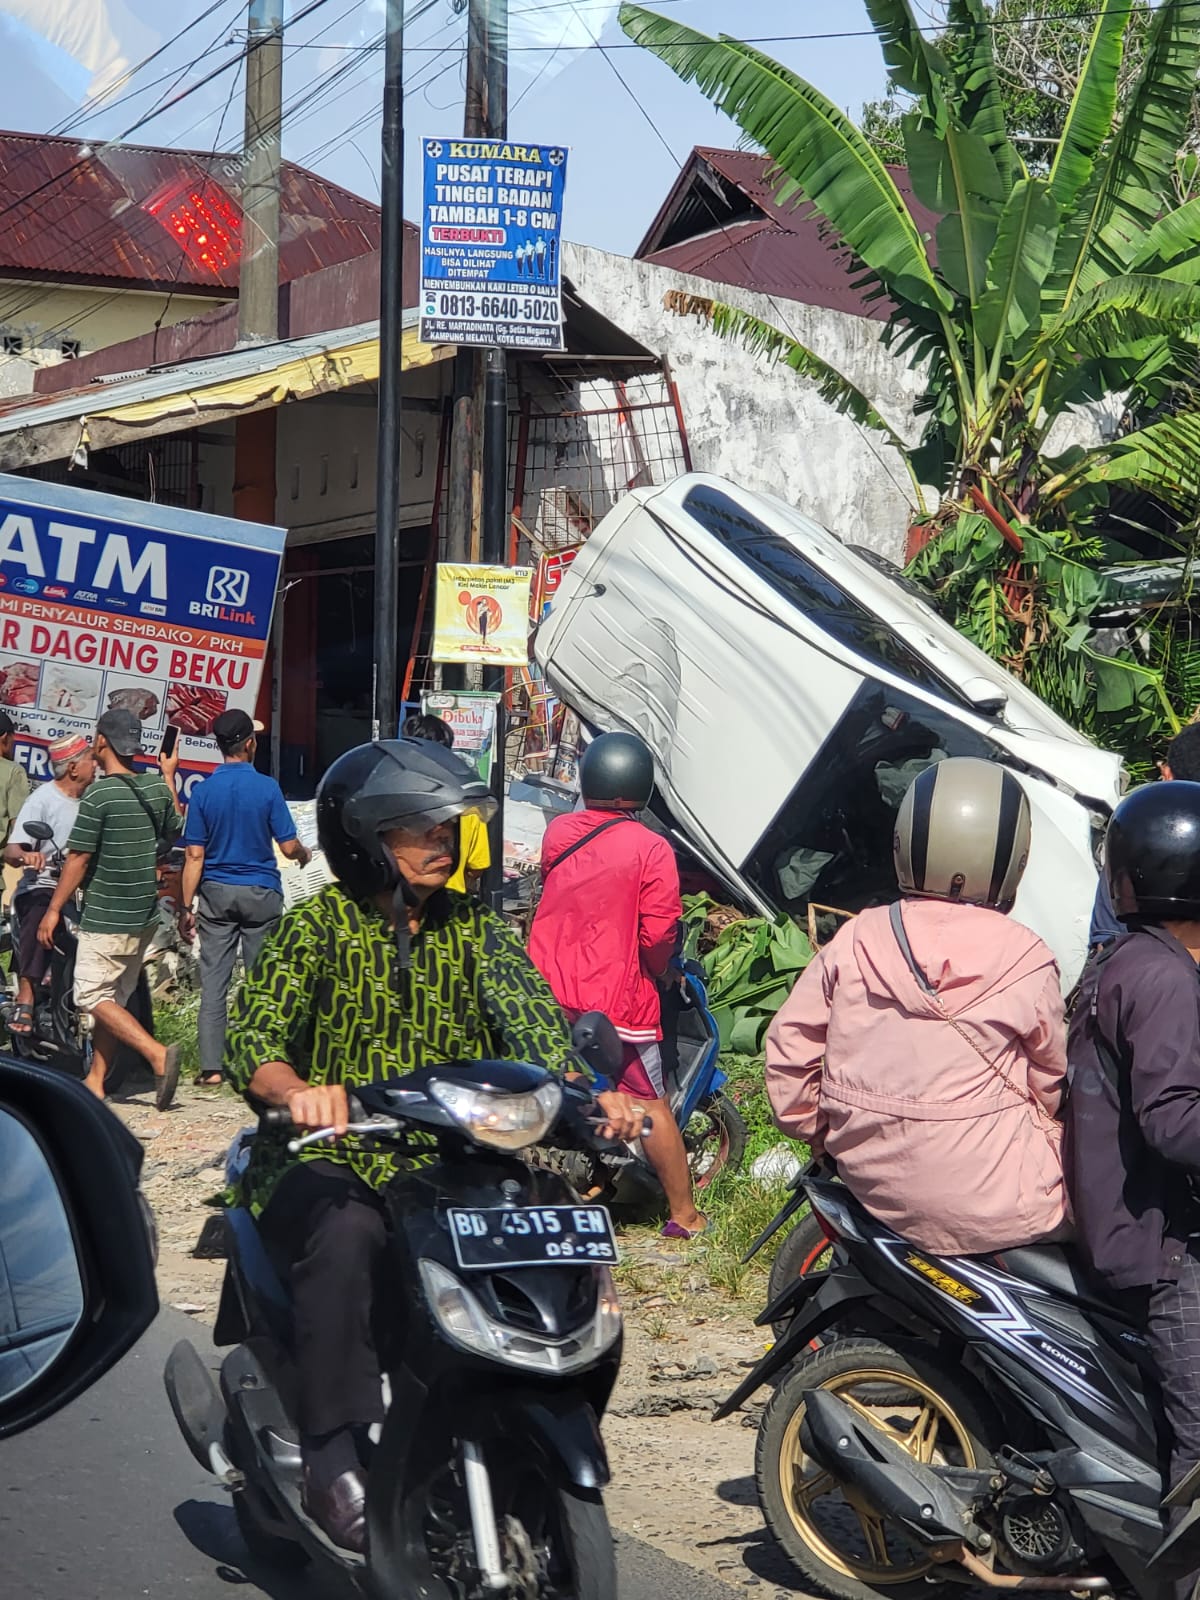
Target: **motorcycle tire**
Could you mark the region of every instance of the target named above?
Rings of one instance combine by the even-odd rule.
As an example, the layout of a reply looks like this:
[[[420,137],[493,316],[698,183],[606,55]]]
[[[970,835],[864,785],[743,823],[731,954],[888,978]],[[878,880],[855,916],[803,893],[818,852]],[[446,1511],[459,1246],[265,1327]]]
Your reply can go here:
[[[734,1104],[719,1092],[696,1109],[683,1132],[694,1189],[699,1192],[710,1186],[721,1172],[738,1172],[743,1164],[748,1134],[745,1122]]]
[[[767,1304],[773,1304],[796,1279],[806,1277],[809,1273],[826,1269],[832,1258],[833,1248],[810,1209],[802,1216],[785,1236],[772,1261],[768,1281]],[[771,1324],[777,1341],[784,1336],[791,1319],[784,1318]]]
[[[804,1357],[793,1366],[765,1408],[757,1440],[755,1474],[760,1505],[768,1527],[802,1578],[805,1590],[836,1600],[915,1600],[957,1586],[930,1581],[936,1564],[921,1557],[919,1546],[867,1508],[857,1509],[843,1497],[833,1478],[805,1455],[800,1440],[807,1391],[819,1388],[842,1392],[853,1389],[856,1406],[920,1460],[986,1470],[994,1466],[994,1451],[1001,1441],[1000,1425],[983,1391],[949,1372],[922,1349],[847,1336]],[[830,1485],[801,1498],[798,1485]],[[812,1511],[818,1501],[828,1501],[819,1519]]]
[[[615,1546],[601,1494],[552,1478],[534,1446],[521,1447],[512,1431],[506,1430],[487,1452],[498,1466],[491,1476],[502,1549],[511,1550],[514,1526],[520,1528],[529,1551],[537,1553],[539,1594],[559,1600],[618,1600]],[[420,1587],[436,1595],[458,1594],[457,1549],[474,1547],[465,1493],[456,1484],[452,1468],[444,1466],[431,1472],[417,1472],[396,1509],[414,1572],[420,1573]],[[510,1593],[523,1587],[516,1574]],[[517,1461],[525,1468],[524,1473],[513,1470]],[[451,1568],[443,1575],[439,1562]]]
[[[308,1565],[310,1560],[307,1550],[298,1542],[271,1532],[267,1515],[262,1511],[256,1491],[240,1488],[232,1495],[235,1518],[242,1541],[253,1558],[280,1572],[298,1572]]]

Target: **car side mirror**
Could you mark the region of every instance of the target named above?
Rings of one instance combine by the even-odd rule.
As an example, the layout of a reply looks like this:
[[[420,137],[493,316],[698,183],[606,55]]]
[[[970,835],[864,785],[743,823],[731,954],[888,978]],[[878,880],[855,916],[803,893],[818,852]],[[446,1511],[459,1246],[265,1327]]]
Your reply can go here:
[[[37,843],[43,843],[49,841],[53,838],[53,831],[50,825],[40,820],[33,820],[24,825],[24,830],[29,837]]]
[[[624,1046],[611,1020],[603,1012],[594,1011],[582,1014],[572,1027],[572,1042],[575,1050],[596,1074],[614,1079],[620,1072],[624,1061]]]
[[[0,1439],[19,1432],[56,1412],[107,1372],[143,1332],[158,1311],[151,1218],[137,1186],[143,1151],[131,1132],[80,1084],[42,1066],[0,1055]]]

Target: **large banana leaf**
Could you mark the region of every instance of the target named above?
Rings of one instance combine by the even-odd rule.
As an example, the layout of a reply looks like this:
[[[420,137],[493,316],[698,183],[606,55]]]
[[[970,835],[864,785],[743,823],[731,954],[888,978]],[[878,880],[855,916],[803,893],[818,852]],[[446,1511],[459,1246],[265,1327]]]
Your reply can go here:
[[[1130,345],[1153,336],[1200,329],[1200,288],[1145,274],[1130,274],[1110,278],[1079,295],[1071,306],[1046,329],[1034,348],[1033,359],[1058,351],[1072,357],[1113,355]]]
[[[1137,272],[1165,273],[1178,281],[1195,282],[1200,278],[1200,196],[1160,216],[1146,234],[1131,266]]]
[[[932,273],[919,232],[887,170],[863,135],[826,96],[773,60],[748,46],[726,37],[717,40],[632,4],[621,6],[620,22],[627,35],[663,60],[682,79],[695,84],[770,154],[783,176],[781,199],[802,192],[895,298],[942,314],[952,309],[953,299]]]
[[[1166,418],[1088,453],[1084,462],[1069,475],[1068,492],[1072,485],[1125,483],[1137,485],[1187,515],[1193,515],[1200,506],[1200,414],[1192,412]]]
[[[1096,158],[1112,130],[1125,37],[1131,11],[1129,0],[1103,0],[1088,50],[1049,175],[1051,192],[1064,215],[1073,206],[1091,176]]]
[[[994,387],[1004,353],[1040,327],[1042,308],[1042,287],[1053,263],[1060,211],[1046,179],[1027,178],[1017,182],[1001,217],[996,243],[987,261],[987,287],[975,314],[975,329],[992,354],[990,380]]]
[[[1085,289],[1102,277],[1124,273],[1139,253],[1146,235],[1172,200],[1172,181],[1176,159],[1188,126],[1200,52],[1200,0],[1163,0],[1150,23],[1143,66],[1123,118],[1101,189],[1097,219],[1080,282]]]
[[[935,46],[924,37],[908,0],[865,0],[865,7],[876,30],[891,77],[898,87],[910,94],[937,104],[942,98],[942,80],[948,71],[947,64]]]
[[[750,352],[787,365],[799,375],[814,381],[822,399],[841,414],[850,416],[859,425],[882,432],[903,456],[907,450],[905,442],[857,386],[823,358],[771,324],[727,304],[713,301],[709,313],[714,330],[722,336],[742,343]],[[696,310],[696,304],[692,302],[689,309]]]
[[[939,270],[948,284],[972,306],[977,305],[986,287],[988,258],[995,243],[1001,210],[1006,197],[997,164],[983,137],[949,125],[940,135],[928,121],[917,113],[909,113],[902,119],[909,173],[917,199],[942,217],[937,230]]]
[[[1004,193],[1008,193],[1024,172],[1024,167],[1009,139],[994,59],[991,18],[981,0],[950,0],[946,15],[946,25],[960,40],[948,64],[954,87],[955,108],[964,128],[985,141],[999,173]],[[1123,5],[1127,0],[1109,0]]]

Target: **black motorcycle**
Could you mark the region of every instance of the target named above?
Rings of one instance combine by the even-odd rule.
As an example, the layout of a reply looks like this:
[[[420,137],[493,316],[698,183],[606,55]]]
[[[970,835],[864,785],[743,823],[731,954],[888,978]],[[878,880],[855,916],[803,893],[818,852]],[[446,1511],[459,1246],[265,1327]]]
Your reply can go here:
[[[7,1028],[12,1053],[82,1078],[86,1076],[92,1059],[88,1019],[80,1015],[74,1003],[74,980],[79,914],[73,900],[65,906],[57,929],[47,978],[35,992],[31,1029],[14,1033],[9,1025],[16,1009],[16,954],[21,945],[22,895],[14,895],[8,912],[6,937],[11,968],[9,992],[0,1003],[0,1020]],[[154,1081],[149,1065],[133,1050],[120,1046],[106,1078],[106,1089],[112,1093],[134,1077]],[[52,828],[45,822],[31,821],[24,828],[35,844],[21,846],[26,850],[41,849],[46,857],[48,872],[57,879],[63,864],[63,855],[53,843]],[[126,1007],[147,1031],[153,1034],[153,1004],[144,971]]]
[[[550,1135],[594,1139],[589,1096],[531,1065],[485,1061],[423,1068],[402,1078],[356,1088],[351,1098],[354,1136],[383,1148],[404,1150],[411,1134],[436,1138],[436,1155],[390,1185],[386,1195],[390,1255],[375,1310],[388,1413],[372,1455],[367,1491],[368,1554],[365,1559],[333,1546],[303,1510],[289,1303],[247,1209],[226,1210],[228,1266],[214,1337],[219,1346],[234,1346],[221,1365],[219,1390],[194,1348],[184,1340],[171,1352],[164,1379],[178,1423],[196,1459],[231,1485],[238,1524],[250,1551],[285,1567],[315,1558],[339,1568],[374,1596],[458,1600],[480,1595],[615,1600],[615,1555],[601,1493],[610,1475],[599,1426],[619,1369],[623,1327],[611,1271],[618,1252],[606,1209],[581,1202],[558,1173],[528,1165],[520,1153]],[[248,1131],[231,1150],[229,1179],[240,1178],[254,1134]],[[596,1065],[611,1073],[621,1048],[613,1032]],[[292,1140],[293,1151],[328,1138],[327,1130]]]
[[[756,1453],[757,1488],[765,1520],[811,1589],[841,1600],[928,1593],[928,1584],[951,1581],[1007,1590],[1134,1593],[1146,1600],[1166,1600],[1172,1581],[1200,1567],[1200,1466],[1164,1502],[1160,1462],[1164,1433],[1154,1367],[1141,1332],[1097,1293],[1068,1247],[1032,1246],[985,1258],[940,1257],[915,1247],[879,1224],[840,1183],[809,1176],[801,1186],[833,1250],[827,1267],[794,1278],[758,1320],[785,1326],[785,1333],[716,1413],[725,1417],[778,1374],[785,1374],[764,1410]],[[1174,1509],[1175,1527],[1165,1539],[1163,1514]]]

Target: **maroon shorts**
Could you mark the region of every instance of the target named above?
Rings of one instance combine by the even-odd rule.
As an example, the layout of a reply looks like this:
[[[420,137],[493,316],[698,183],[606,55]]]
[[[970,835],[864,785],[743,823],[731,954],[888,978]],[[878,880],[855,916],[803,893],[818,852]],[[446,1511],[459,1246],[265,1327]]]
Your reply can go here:
[[[649,1101],[663,1098],[665,1093],[661,1049],[659,1042],[635,1043],[623,1040],[624,1058],[616,1085],[618,1090],[636,1099]]]

